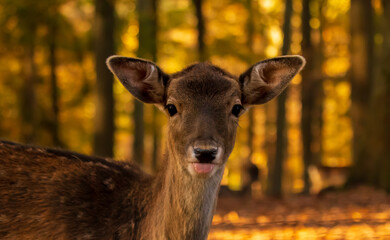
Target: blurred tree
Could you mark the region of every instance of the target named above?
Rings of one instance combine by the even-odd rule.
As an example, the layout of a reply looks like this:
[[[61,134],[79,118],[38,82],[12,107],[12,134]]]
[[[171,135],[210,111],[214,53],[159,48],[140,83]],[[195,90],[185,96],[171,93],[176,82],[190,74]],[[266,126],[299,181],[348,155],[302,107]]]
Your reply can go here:
[[[301,130],[303,151],[303,176],[304,184],[303,193],[307,194],[310,192],[311,184],[308,169],[311,164],[320,165],[321,134],[322,104],[322,83],[321,64],[322,60],[321,47],[321,33],[318,34],[319,36],[316,42],[312,39],[313,31],[310,25],[311,19],[312,21],[313,0],[303,0],[302,17],[302,55],[308,60],[304,69],[302,72],[301,91],[302,110],[301,111]],[[317,1],[320,9],[316,9],[319,15],[321,14],[321,10],[322,1]]]
[[[37,67],[35,62],[36,48],[36,26],[31,23],[30,29],[28,34],[30,35],[27,45],[27,52],[25,58],[25,68],[23,71],[24,75],[24,81],[22,89],[21,102],[21,113],[23,128],[24,128],[23,135],[23,140],[28,143],[34,142],[36,137],[36,130],[38,129],[38,125],[35,113],[37,109],[35,87],[37,79]]]
[[[204,61],[208,59],[206,52],[204,37],[205,39],[205,24],[203,12],[202,10],[203,0],[192,0],[195,7],[195,11],[197,20],[198,42],[197,41],[198,46],[198,58],[200,62]]]
[[[354,134],[353,139],[353,165],[349,181],[351,184],[362,183],[372,183],[373,177],[376,173],[374,171],[370,156],[370,128],[369,119],[371,116],[370,103],[372,87],[373,67],[373,9],[370,1],[364,0],[352,0],[350,12],[351,40],[351,66],[350,70],[351,86],[351,98],[352,102],[351,111],[352,125]]]
[[[95,127],[94,132],[94,143],[93,148],[94,154],[102,156],[111,157],[113,156],[114,133],[114,110],[113,87],[113,76],[107,68],[105,64],[106,58],[115,53],[114,34],[115,24],[114,1],[108,0],[95,0],[95,60],[96,82],[96,91],[97,89],[96,102]]]
[[[375,110],[379,118],[375,123],[376,129],[376,133],[378,137],[374,143],[375,145],[373,150],[375,154],[375,160],[377,163],[377,169],[379,172],[379,186],[384,188],[390,193],[390,159],[389,155],[390,147],[390,109],[389,105],[390,101],[390,33],[390,1],[386,0],[382,0],[383,10],[383,31],[382,33],[384,38],[383,45],[383,49],[381,59],[382,60],[380,65],[382,76],[382,81],[379,87],[381,91],[378,95],[379,95],[374,103],[374,107],[378,107],[380,111]]]
[[[46,2],[37,4],[30,1],[11,1],[3,1],[1,5],[5,7],[4,15],[2,17],[3,22],[6,27],[2,27],[3,35],[2,44],[4,44],[15,50],[15,54],[22,66],[18,77],[20,77],[22,81],[19,91],[20,91],[19,103],[22,128],[22,135],[21,139],[25,142],[33,143],[36,139],[39,127],[38,120],[38,108],[36,92],[36,86],[39,79],[36,60],[36,50],[39,42],[38,37],[37,30],[42,23],[42,19],[35,17],[42,13],[47,6]],[[19,45],[20,49],[14,47]],[[13,25],[13,27],[8,27]]]
[[[157,0],[138,0],[137,3],[138,18],[139,24],[139,31],[138,35],[139,45],[137,53],[137,56],[143,58],[157,62]],[[144,107],[143,103],[135,99],[134,104],[133,118],[134,124],[133,154],[133,159],[141,164],[144,162]],[[156,118],[158,113],[153,105],[153,120],[152,124],[153,132],[153,150],[152,157],[153,167],[156,166],[157,159],[158,130]]]
[[[249,67],[253,62],[253,47],[254,29],[253,4],[253,0],[246,0],[246,5],[248,13],[248,17],[246,26],[247,28],[247,39],[246,43],[248,52],[248,63]],[[252,156],[253,150],[254,127],[254,116],[253,109],[249,109],[248,116],[248,140],[249,154],[248,158],[250,162]]]
[[[56,146],[61,146],[62,144],[59,137],[59,111],[58,88],[58,83],[56,69],[57,65],[56,56],[57,47],[58,19],[57,21],[58,15],[58,6],[54,5],[52,10],[52,14],[48,20],[49,28],[48,26],[49,32],[49,45],[48,43],[49,49],[49,55],[50,75],[51,91],[52,115],[50,127],[50,131],[52,136],[52,144]]]
[[[314,58],[314,51],[311,36],[310,18],[311,20],[310,6],[311,0],[303,0],[302,19],[302,53],[305,58],[309,60],[306,65],[304,70],[302,71],[301,94],[302,107],[301,114],[301,130],[303,150],[303,176],[304,184],[303,193],[308,194],[310,190],[311,185],[308,172],[308,168],[312,161],[312,148],[311,146],[313,138],[312,133],[312,114],[314,96],[314,92],[312,91],[314,83],[313,84],[314,70],[314,62],[310,60]]]
[[[60,145],[58,113],[60,113],[58,93],[59,92],[57,71],[72,61],[71,55],[74,49],[72,40],[80,37],[62,10],[67,1],[59,0],[32,2],[23,0],[19,1],[1,0],[1,11],[0,24],[2,27],[0,33],[1,43],[1,60],[7,62],[2,69],[4,80],[3,90],[8,90],[6,99],[11,100],[2,105],[8,107],[3,112],[11,111],[15,114],[5,116],[6,122],[11,122],[18,125],[18,130],[8,126],[5,137],[16,140],[44,145]],[[15,112],[16,105],[20,107]],[[61,63],[56,62],[60,57]],[[8,123],[1,126],[13,125]],[[7,79],[12,80],[11,84]]]
[[[277,101],[277,130],[276,149],[275,158],[273,162],[273,166],[269,169],[269,189],[268,193],[272,196],[279,197],[282,193],[283,164],[286,157],[287,140],[286,131],[286,110],[285,105],[287,97],[287,93],[288,89],[286,89],[278,96]],[[291,40],[291,18],[293,10],[292,7],[292,0],[286,0],[284,16],[283,30],[284,38],[283,37],[282,55],[288,54],[290,48]]]
[[[23,59],[19,62],[24,66],[21,72],[22,77],[24,81],[22,87],[20,97],[20,113],[23,132],[23,141],[28,142],[32,142],[39,141],[40,136],[45,132],[46,123],[45,118],[41,113],[44,107],[39,102],[40,96],[36,94],[36,90],[43,79],[40,73],[40,67],[37,62],[37,58],[42,40],[42,33],[38,30],[43,29],[47,30],[49,19],[52,15],[51,9],[59,5],[61,1],[46,1],[36,4],[24,1],[4,1],[7,8],[5,15],[6,23],[16,22],[18,30],[14,32],[11,30],[8,34],[10,47],[12,48],[12,44],[19,46],[23,49]],[[38,14],[42,15],[39,19],[34,17]],[[2,42],[7,42],[7,40]]]
[[[311,145],[312,157],[311,163],[317,165],[322,165],[322,154],[323,148],[322,144],[323,118],[323,111],[324,91],[323,89],[324,75],[322,71],[322,67],[324,59],[323,48],[324,48],[323,35],[323,26],[325,23],[325,19],[323,15],[323,8],[325,0],[318,0],[318,8],[314,10],[316,10],[317,14],[317,18],[319,21],[319,26],[314,33],[313,36],[315,36],[312,42],[313,44],[313,59],[312,57],[313,65],[313,89],[312,89],[314,97],[313,98],[312,118],[312,141]]]
[[[251,190],[251,185],[253,181],[256,181],[258,176],[251,176],[252,169],[257,169],[256,165],[252,164],[252,156],[254,152],[254,127],[255,123],[254,118],[254,109],[250,108],[247,114],[248,118],[247,137],[247,144],[249,151],[248,156],[246,160],[243,165],[243,174],[247,174],[241,178],[245,180],[242,184],[243,193],[250,194]],[[249,66],[253,63],[253,47],[254,29],[253,4],[253,0],[246,0],[246,6],[248,13],[248,17],[246,25],[247,31],[247,38],[246,45],[248,53],[247,62]]]

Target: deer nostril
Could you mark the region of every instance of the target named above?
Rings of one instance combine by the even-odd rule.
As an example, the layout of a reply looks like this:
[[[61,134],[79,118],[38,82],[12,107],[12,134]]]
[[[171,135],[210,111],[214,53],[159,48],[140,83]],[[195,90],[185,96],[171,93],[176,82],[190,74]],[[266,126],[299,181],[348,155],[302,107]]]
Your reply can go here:
[[[194,153],[195,157],[199,160],[200,163],[211,163],[215,158],[217,154],[218,150],[217,148],[208,149],[194,148]]]

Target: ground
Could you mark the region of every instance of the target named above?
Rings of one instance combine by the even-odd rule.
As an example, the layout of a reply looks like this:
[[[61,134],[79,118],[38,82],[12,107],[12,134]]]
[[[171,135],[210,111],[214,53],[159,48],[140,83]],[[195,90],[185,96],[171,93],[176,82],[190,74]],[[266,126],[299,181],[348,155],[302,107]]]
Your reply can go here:
[[[219,198],[217,210],[213,220],[213,224],[208,240],[248,240],[252,239],[261,240],[303,240],[330,239],[347,240],[390,239],[390,195],[382,191],[366,187],[359,187],[352,190],[342,192],[336,191],[325,193],[319,196],[293,196],[282,199],[265,198],[257,200],[237,198],[232,196]]]

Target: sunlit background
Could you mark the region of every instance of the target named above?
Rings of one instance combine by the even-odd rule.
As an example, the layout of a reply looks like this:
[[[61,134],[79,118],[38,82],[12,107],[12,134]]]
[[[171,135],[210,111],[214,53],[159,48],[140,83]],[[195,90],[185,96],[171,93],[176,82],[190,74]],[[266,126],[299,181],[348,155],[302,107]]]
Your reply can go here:
[[[385,13],[390,6],[384,5],[387,0],[292,0],[291,9],[286,8],[286,0],[163,0],[145,1],[147,14],[142,14],[136,0],[114,0],[114,39],[115,49],[111,54],[153,59],[166,73],[173,73],[196,61],[207,60],[238,76],[257,61],[284,53],[304,55],[310,65],[305,72],[295,77],[287,91],[284,115],[278,115],[278,99],[254,108],[241,118],[235,148],[229,160],[222,183],[228,191],[241,194],[248,188],[252,198],[261,199],[268,194],[289,196],[298,193],[317,193],[329,187],[341,188],[353,174],[352,183],[369,184],[390,190],[390,178],[380,173],[383,162],[389,171],[389,139],[386,134],[389,116],[390,75],[383,63],[389,63],[390,50],[388,33],[390,21]],[[96,56],[96,19],[95,2],[91,0],[0,0],[0,138],[15,141],[47,146],[54,146],[88,154],[99,153],[94,147],[95,117],[98,106],[96,87],[97,83],[95,66]],[[135,112],[134,99],[116,79],[113,86],[115,131],[112,157],[121,160],[131,159],[134,153]],[[161,163],[164,147],[166,117],[151,106],[145,105],[143,111],[143,143],[140,162],[146,172],[153,173]],[[371,147],[366,156],[377,156],[374,163],[363,163],[358,166],[376,165],[369,174],[383,176],[371,182],[370,177],[358,177],[361,171],[353,171],[355,144],[382,146],[377,149]],[[360,79],[369,79],[370,87],[362,98],[366,98],[369,112],[365,112],[369,128],[360,119],[353,105],[353,84],[357,83],[356,94],[362,95]],[[156,19],[155,42],[157,51],[148,54],[147,46],[139,40],[140,28],[151,28],[139,21],[141,16]],[[196,3],[200,4],[204,27],[203,50],[199,50],[199,17],[196,13]],[[307,130],[311,136],[309,146],[309,162],[304,163],[302,132]],[[287,144],[283,147],[277,146],[278,118],[287,120],[282,134]],[[282,177],[281,192],[274,194],[271,172]],[[309,123],[302,124],[302,110],[306,103],[311,103]],[[281,173],[273,169],[279,151],[284,153]],[[285,30],[287,11],[289,11],[289,40],[285,46]],[[356,30],[361,22],[368,22],[369,27]],[[373,135],[355,134],[361,128]],[[308,99],[303,97],[302,88],[311,93]],[[309,5],[308,18],[304,18],[305,4]],[[152,3],[157,3],[155,10],[148,11]],[[271,221],[267,218],[256,217],[258,221]],[[308,48],[303,38],[310,36]],[[227,219],[240,219],[232,213]],[[353,127],[354,118],[358,118],[357,125]],[[224,214],[214,221],[222,221]],[[358,138],[369,139],[362,143]],[[254,178],[250,171],[255,168]],[[308,25],[308,33],[303,31]],[[312,84],[304,86],[305,81]]]

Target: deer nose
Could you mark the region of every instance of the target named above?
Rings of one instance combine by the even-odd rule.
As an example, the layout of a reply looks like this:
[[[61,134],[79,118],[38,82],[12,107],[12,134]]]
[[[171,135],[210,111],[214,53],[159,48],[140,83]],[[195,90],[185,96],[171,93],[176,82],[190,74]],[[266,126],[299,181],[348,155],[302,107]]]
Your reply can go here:
[[[218,152],[218,148],[210,148],[206,149],[198,148],[194,148],[194,153],[195,157],[199,160],[200,163],[210,163],[215,159]]]

